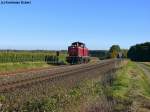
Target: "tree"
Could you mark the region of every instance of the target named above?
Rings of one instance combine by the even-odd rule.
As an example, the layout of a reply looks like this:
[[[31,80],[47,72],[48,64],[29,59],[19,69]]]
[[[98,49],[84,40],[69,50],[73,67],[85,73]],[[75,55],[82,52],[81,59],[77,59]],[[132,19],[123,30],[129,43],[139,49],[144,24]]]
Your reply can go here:
[[[118,55],[121,50],[119,45],[112,45],[110,48],[109,52],[110,58],[117,58]]]
[[[137,44],[133,46],[132,45],[128,52],[128,58],[129,58],[134,61],[150,61],[150,42],[145,42],[147,43]]]
[[[122,56],[122,58],[127,58],[128,56],[127,57],[128,50],[127,49],[123,49],[121,50]]]

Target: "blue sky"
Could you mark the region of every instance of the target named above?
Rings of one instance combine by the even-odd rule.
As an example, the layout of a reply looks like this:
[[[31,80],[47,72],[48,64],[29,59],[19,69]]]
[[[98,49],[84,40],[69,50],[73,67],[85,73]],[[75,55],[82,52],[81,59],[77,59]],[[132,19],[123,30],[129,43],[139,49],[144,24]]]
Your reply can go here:
[[[67,46],[71,44],[71,42],[77,41],[81,41],[86,43],[89,49],[108,49],[113,44],[119,44],[123,48],[128,48],[132,45],[146,41],[150,41],[150,0],[32,0],[32,4],[28,5],[0,5],[0,49],[48,49],[53,50],[67,49]]]

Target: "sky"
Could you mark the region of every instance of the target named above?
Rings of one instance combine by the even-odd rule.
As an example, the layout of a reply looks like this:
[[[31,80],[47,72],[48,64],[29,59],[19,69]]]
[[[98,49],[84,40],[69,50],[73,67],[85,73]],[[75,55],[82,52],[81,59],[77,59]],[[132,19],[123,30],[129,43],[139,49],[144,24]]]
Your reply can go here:
[[[111,45],[116,44],[120,45],[121,48],[128,48],[132,45],[145,42],[150,40],[150,0],[31,0],[32,3],[27,5],[7,4],[4,5],[0,4],[0,49],[24,49],[31,50],[29,49],[53,50],[57,50],[66,49],[71,43],[75,41],[79,41],[84,42],[89,49],[96,50],[104,50],[109,49]]]

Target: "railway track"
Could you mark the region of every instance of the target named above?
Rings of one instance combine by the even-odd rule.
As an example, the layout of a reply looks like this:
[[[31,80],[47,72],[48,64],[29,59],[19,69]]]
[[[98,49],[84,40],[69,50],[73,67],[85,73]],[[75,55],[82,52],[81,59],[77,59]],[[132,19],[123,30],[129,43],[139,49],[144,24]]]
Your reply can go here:
[[[102,67],[106,67],[111,64],[114,64],[114,66],[117,60],[108,60],[110,61],[105,61],[100,63],[90,64],[79,66],[81,65],[77,65],[77,67],[71,67],[73,66],[67,67],[63,67],[60,69],[55,69],[54,71],[50,70],[45,71],[48,73],[45,75],[39,75],[41,76],[27,78],[13,81],[1,84],[0,85],[0,92],[4,92],[9,91],[16,88],[28,86],[36,83],[41,82],[48,80],[52,80],[57,78],[60,77],[66,77],[66,76],[75,74],[83,72],[88,72],[86,71],[96,69]]]

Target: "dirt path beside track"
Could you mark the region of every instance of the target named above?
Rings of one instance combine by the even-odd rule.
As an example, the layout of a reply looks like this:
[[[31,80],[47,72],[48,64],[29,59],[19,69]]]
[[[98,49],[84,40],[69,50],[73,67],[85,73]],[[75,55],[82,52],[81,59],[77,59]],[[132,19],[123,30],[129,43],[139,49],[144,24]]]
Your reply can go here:
[[[144,63],[139,62],[138,64],[137,62],[137,65],[140,66],[138,67],[142,69],[145,75],[147,75],[147,76],[150,80],[150,67]]]

